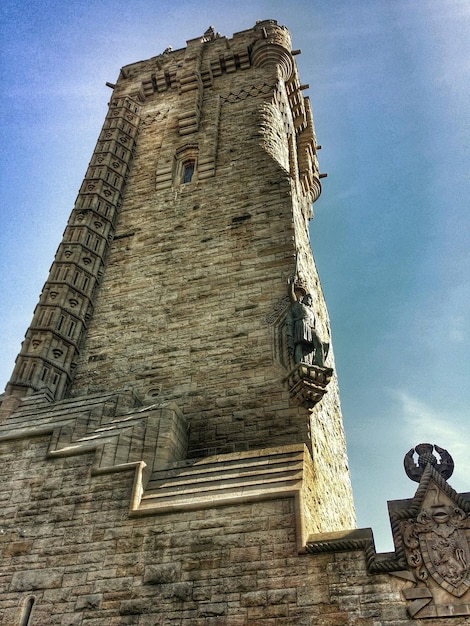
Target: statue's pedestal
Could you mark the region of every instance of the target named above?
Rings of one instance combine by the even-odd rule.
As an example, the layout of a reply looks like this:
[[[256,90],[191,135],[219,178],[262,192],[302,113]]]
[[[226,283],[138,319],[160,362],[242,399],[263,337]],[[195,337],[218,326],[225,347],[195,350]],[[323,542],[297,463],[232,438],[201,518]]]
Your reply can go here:
[[[327,391],[327,386],[330,381],[333,374],[333,369],[299,362],[284,380],[290,394],[291,398],[299,404],[307,405],[310,408],[316,405]]]

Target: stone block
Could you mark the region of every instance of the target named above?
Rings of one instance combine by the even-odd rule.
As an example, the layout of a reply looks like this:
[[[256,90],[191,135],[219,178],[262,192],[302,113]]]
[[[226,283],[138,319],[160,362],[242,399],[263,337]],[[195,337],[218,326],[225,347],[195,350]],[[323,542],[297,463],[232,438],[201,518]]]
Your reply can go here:
[[[293,589],[273,589],[268,591],[267,596],[267,601],[268,605],[296,603],[296,589],[292,588]]]
[[[200,603],[198,607],[197,612],[198,617],[203,617],[208,618],[221,616],[226,614],[227,610],[227,603]]]
[[[242,594],[241,599],[241,605],[246,607],[261,606],[266,606],[268,599],[267,593],[264,589],[259,591],[254,591]]]
[[[47,569],[36,570],[32,570],[14,573],[10,587],[14,591],[30,591],[34,590],[56,588],[61,586],[64,574],[64,570],[61,568],[45,568]]]
[[[91,594],[83,596],[78,598],[75,605],[75,609],[78,611],[83,610],[91,610],[100,608],[102,604],[103,600],[103,594]]]
[[[60,622],[60,626],[81,626],[83,617],[81,613],[76,613],[72,614],[67,614],[63,616]]]

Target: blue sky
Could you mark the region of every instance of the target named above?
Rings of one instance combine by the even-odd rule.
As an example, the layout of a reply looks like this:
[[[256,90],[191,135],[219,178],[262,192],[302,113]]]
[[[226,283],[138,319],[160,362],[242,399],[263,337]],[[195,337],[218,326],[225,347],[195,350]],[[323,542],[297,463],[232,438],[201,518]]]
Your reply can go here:
[[[184,47],[186,40],[201,35],[211,23],[225,36],[253,26],[258,19],[276,19],[291,29],[303,84],[308,82],[316,124],[322,171],[328,173],[311,228],[312,243],[330,313],[359,526],[373,528],[379,550],[392,549],[385,501],[413,496],[416,486],[405,477],[402,467],[404,453],[424,440],[448,448],[457,465],[450,483],[459,491],[469,490],[470,311],[470,5],[467,0],[309,0],[171,1],[148,0],[28,1],[4,0],[1,10],[1,144],[3,151],[1,172],[0,317],[1,346],[0,387],[6,384],[102,125],[111,91],[104,84],[116,80],[120,66],[161,53],[167,46]]]

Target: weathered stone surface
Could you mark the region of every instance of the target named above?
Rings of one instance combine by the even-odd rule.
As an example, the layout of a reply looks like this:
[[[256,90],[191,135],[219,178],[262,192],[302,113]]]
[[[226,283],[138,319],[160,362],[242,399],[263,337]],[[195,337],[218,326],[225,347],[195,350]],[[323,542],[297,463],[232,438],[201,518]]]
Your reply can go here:
[[[63,569],[54,569],[44,568],[46,569],[33,570],[18,572],[13,575],[12,581],[10,587],[12,591],[26,591],[59,587],[61,584],[64,571]]]
[[[88,595],[79,597],[76,603],[75,607],[77,611],[85,609],[97,609],[101,607],[103,600],[103,594],[90,594]]]
[[[156,585],[174,582],[179,579],[179,572],[180,564],[169,564],[163,565],[151,565],[145,568],[143,580],[144,584]]]

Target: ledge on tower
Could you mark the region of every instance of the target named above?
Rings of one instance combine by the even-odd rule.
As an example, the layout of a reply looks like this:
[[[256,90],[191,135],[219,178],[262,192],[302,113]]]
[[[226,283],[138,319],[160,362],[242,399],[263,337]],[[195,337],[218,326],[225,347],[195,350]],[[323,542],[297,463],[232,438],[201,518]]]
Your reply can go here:
[[[292,399],[299,404],[306,405],[312,409],[322,398],[327,391],[327,387],[333,374],[333,369],[305,363],[299,363],[289,374],[284,380]]]

